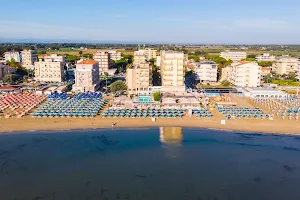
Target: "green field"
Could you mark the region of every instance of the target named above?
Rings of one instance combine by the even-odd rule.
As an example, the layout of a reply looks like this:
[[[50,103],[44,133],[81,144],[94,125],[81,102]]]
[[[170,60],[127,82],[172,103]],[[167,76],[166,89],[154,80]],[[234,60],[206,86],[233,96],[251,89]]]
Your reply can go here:
[[[77,52],[81,51],[77,49],[65,48],[61,48],[58,50],[47,50],[47,52],[51,53],[54,52],[58,52],[56,53],[63,52]]]

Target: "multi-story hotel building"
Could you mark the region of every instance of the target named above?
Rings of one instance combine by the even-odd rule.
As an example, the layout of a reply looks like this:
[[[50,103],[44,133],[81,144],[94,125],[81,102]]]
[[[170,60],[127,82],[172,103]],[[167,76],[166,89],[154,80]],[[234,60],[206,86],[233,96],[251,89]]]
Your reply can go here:
[[[244,59],[246,59],[247,55],[247,53],[245,52],[237,52],[225,51],[220,53],[220,57],[222,57],[228,60],[237,61]]]
[[[298,58],[288,57],[282,57],[273,63],[272,67],[272,71],[276,73],[281,75],[285,74],[289,74],[291,72],[296,72],[299,62]]]
[[[184,69],[183,65],[184,61],[184,53],[182,52],[168,51],[161,51],[160,55],[161,57],[161,65],[160,63],[161,69],[162,90],[169,92],[183,92],[185,91],[184,78]]]
[[[5,52],[4,55],[5,61],[11,61],[11,59],[13,59],[17,62],[22,62],[22,57],[20,52],[14,51],[8,51],[10,52]]]
[[[34,67],[34,63],[37,62],[37,52],[34,50],[24,50],[21,52],[22,58],[22,63],[23,67],[31,69],[35,68]]]
[[[148,63],[145,62],[138,65],[134,65],[127,69],[126,79],[127,89],[127,90],[129,94],[146,95],[150,95],[151,91],[152,83],[152,71],[150,66],[149,63]]]
[[[109,68],[110,54],[108,52],[104,51],[99,51],[93,55],[93,59],[99,63],[99,74],[102,75],[105,73],[103,72],[108,72]]]
[[[226,78],[229,82],[237,86],[246,87],[256,87],[260,85],[260,78],[261,80],[260,73],[260,68],[261,68],[257,63],[253,62],[248,62],[238,61],[240,62],[236,62],[232,63],[232,65],[227,67],[222,70],[222,72],[225,72],[224,76],[226,76],[228,76]],[[224,77],[221,79],[225,80],[225,79]]]
[[[117,52],[116,50],[109,50],[108,53],[110,57],[110,59],[116,61],[121,59],[121,52]]]
[[[275,61],[276,59],[276,57],[272,55],[271,55],[268,53],[263,53],[265,54],[256,56],[256,60],[257,62],[266,61]]]
[[[63,66],[65,66],[66,62],[66,56],[60,56],[56,54],[52,54],[49,56],[45,56],[44,59],[45,62],[62,62]]]
[[[196,63],[195,75],[195,79],[197,82],[206,83],[215,83],[217,82],[217,78],[218,64],[214,62],[210,61],[201,61],[198,63]]]
[[[35,79],[36,81],[45,82],[63,82],[64,80],[64,66],[62,62],[55,62],[49,61],[51,62],[45,61],[34,62],[35,72]]]
[[[138,65],[145,62],[146,60],[146,56],[144,51],[138,50],[140,51],[136,51],[134,52],[133,63],[134,65]]]
[[[100,85],[99,72],[99,65],[97,61],[93,60],[84,60],[76,64],[75,77],[75,83],[73,86],[73,91],[78,92],[93,91],[93,92],[97,90],[98,89]]]

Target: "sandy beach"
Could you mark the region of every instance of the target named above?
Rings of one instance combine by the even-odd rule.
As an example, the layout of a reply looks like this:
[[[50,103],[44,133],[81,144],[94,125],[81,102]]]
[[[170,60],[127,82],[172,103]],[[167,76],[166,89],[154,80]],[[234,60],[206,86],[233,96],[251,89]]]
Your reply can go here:
[[[128,118],[103,118],[100,116],[93,118],[31,118],[29,115],[22,118],[11,118],[7,119],[3,118],[0,119],[0,133],[15,132],[40,131],[58,130],[81,129],[110,128],[112,128],[112,123],[116,123],[115,128],[132,128],[155,127],[179,127],[202,128],[220,129],[237,131],[250,132],[275,133],[278,134],[300,134],[300,122],[295,120],[282,120],[278,117],[273,120],[249,119],[236,119],[226,120],[225,126],[220,123],[222,119],[225,119],[223,115],[213,112],[215,116],[210,119],[203,119],[194,117],[185,117],[182,119],[156,119],[156,122],[152,122],[150,118],[138,118],[134,119]]]

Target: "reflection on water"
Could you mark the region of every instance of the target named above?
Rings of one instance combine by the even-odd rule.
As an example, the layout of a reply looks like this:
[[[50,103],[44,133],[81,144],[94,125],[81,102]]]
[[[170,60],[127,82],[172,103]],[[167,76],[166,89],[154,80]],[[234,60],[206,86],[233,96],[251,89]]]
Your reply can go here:
[[[162,143],[162,147],[165,149],[165,153],[167,157],[172,158],[176,158],[180,156],[181,144],[181,143],[183,139],[183,135],[182,128],[180,127],[160,127],[160,142]]]
[[[180,127],[161,127],[160,130],[160,142],[170,144],[180,144],[182,142],[183,138],[182,128]]]
[[[113,199],[128,200],[166,200],[170,199],[175,200],[187,199],[196,200],[242,200],[264,199],[281,200],[300,200],[299,186],[300,178],[300,137],[254,134],[248,134],[197,129],[163,128],[158,129],[136,130],[103,130],[73,131],[45,133],[30,133],[17,135],[0,135],[0,200],[109,200]]]

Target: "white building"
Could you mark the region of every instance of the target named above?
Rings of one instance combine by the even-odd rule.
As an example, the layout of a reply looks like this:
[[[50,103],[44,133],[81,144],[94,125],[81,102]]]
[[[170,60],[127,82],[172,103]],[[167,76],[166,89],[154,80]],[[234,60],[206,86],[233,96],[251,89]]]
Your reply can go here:
[[[185,92],[184,77],[184,69],[183,65],[184,61],[184,53],[182,52],[168,51],[161,51],[160,56],[161,54],[161,65],[160,63],[161,69],[162,90],[168,92]]]
[[[121,52],[117,52],[116,50],[108,50],[110,51],[106,51],[109,53],[110,59],[116,61],[121,59]]]
[[[220,57],[222,57],[228,60],[237,61],[244,59],[246,59],[247,55],[247,53],[245,52],[237,52],[225,51],[220,53]]]
[[[155,65],[159,67],[160,67],[161,61],[161,56],[157,56],[156,58]]]
[[[226,70],[223,70],[227,72],[228,73],[223,75],[227,76],[227,80],[231,83],[237,86],[246,87],[258,87],[260,84],[260,68],[261,68],[257,63],[253,62],[248,62],[238,61],[240,62],[235,62],[230,66],[226,67]]]
[[[66,63],[66,56],[60,56],[56,54],[52,54],[49,56],[45,56],[44,59],[45,62],[61,62],[63,65],[64,67]]]
[[[22,62],[22,57],[20,52],[14,51],[8,51],[10,52],[5,52],[4,55],[5,61],[11,61],[11,59],[13,59],[17,62]]]
[[[198,63],[196,63],[195,76],[196,76],[195,79],[197,82],[206,83],[215,83],[217,82],[217,78],[218,64],[214,62],[210,61],[202,61]]]
[[[299,82],[300,80],[300,58],[298,58],[298,64],[296,72],[296,78]]]
[[[36,62],[34,63],[35,69],[35,79],[36,81],[45,82],[63,82],[64,80],[64,66],[62,62],[55,62],[49,61],[51,62],[45,61],[39,61],[41,62]]]
[[[110,59],[110,54],[106,51],[99,51],[93,55],[93,59],[99,63],[99,73],[100,75],[104,75],[104,72],[108,72],[109,71],[110,61],[109,63]]]
[[[75,77],[75,83],[73,86],[73,91],[78,92],[93,91],[93,92],[97,90],[98,89],[100,85],[99,70],[99,65],[97,61],[93,60],[84,60],[76,64]]]
[[[252,98],[270,98],[283,99],[287,97],[288,95],[288,94],[282,91],[271,88],[243,88],[241,90],[244,96],[246,96]]]
[[[21,52],[22,58],[22,63],[23,67],[27,68],[28,69],[34,69],[34,63],[37,62],[38,58],[37,60],[37,52],[34,50],[24,50]]]
[[[281,75],[285,74],[289,74],[291,72],[296,72],[299,64],[299,62],[298,58],[290,57],[281,57],[273,63],[272,67],[272,71],[276,73]]]
[[[262,55],[256,56],[256,60],[257,62],[266,61],[271,61],[271,62],[276,60],[276,57],[272,55],[269,54],[269,53],[265,53]]]

